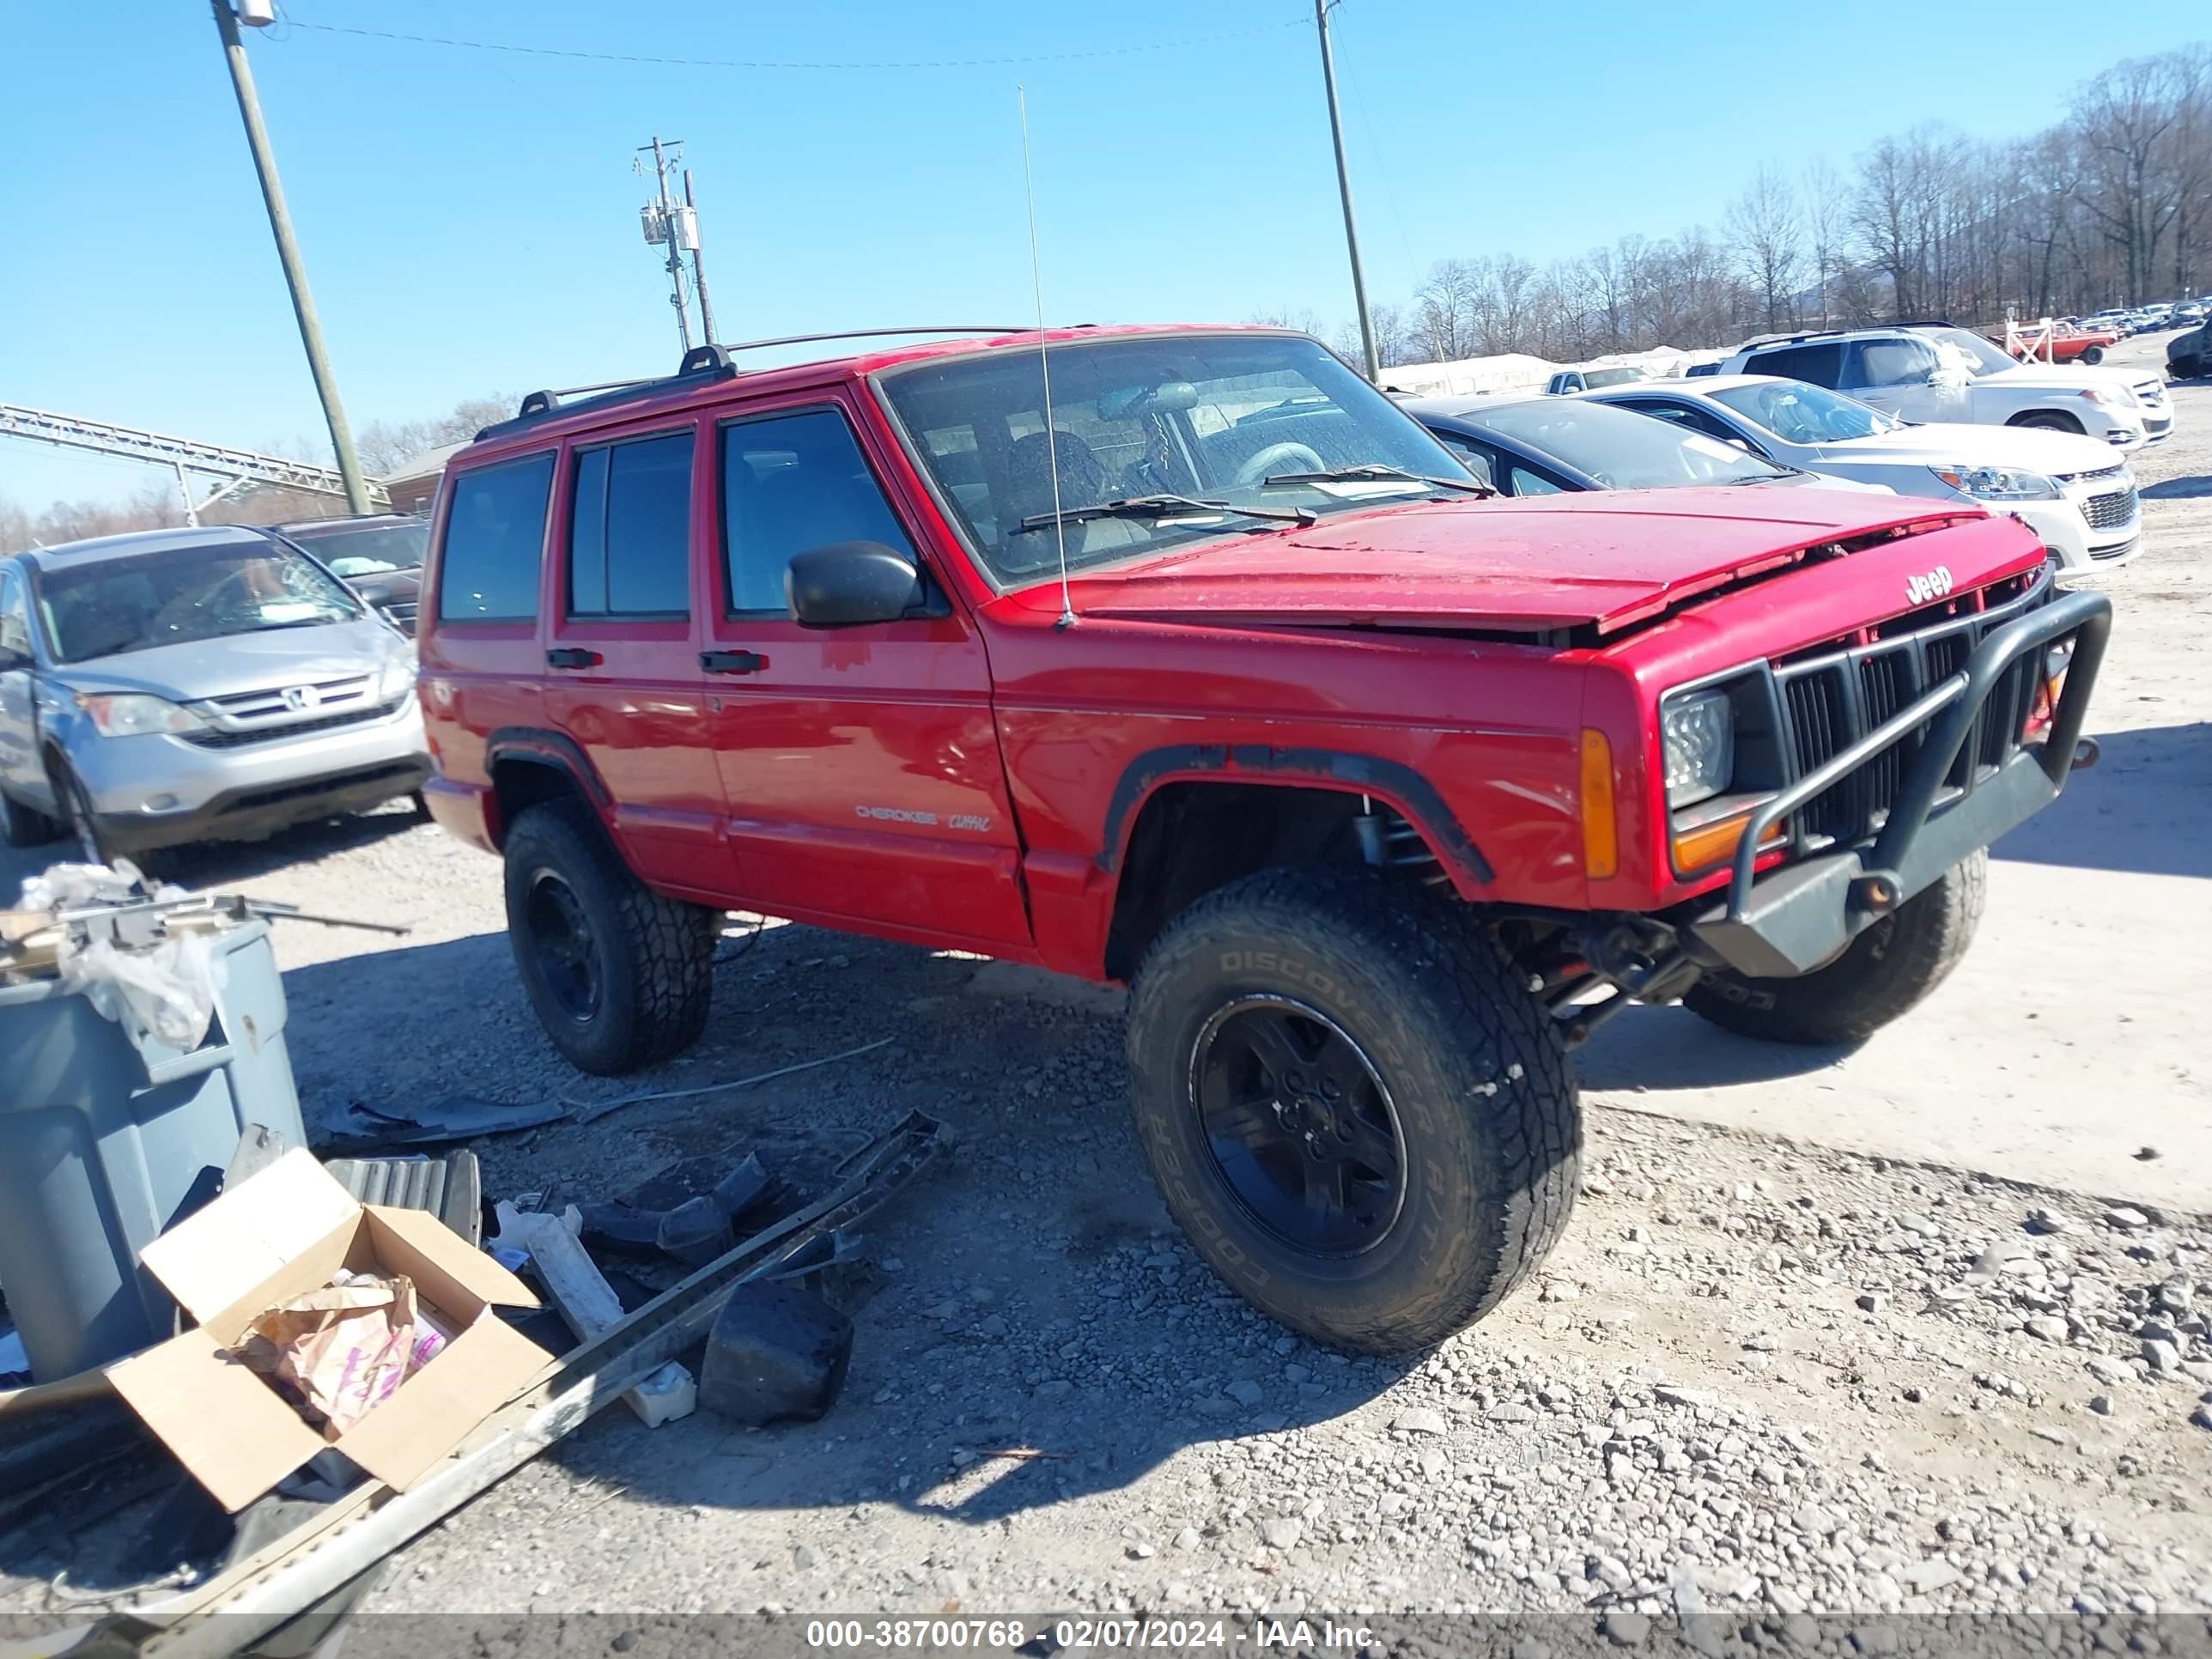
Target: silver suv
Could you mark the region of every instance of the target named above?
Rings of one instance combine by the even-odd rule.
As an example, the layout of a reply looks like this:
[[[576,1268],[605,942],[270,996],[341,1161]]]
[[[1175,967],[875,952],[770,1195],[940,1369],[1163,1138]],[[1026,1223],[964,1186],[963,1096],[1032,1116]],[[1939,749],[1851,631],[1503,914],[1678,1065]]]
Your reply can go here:
[[[256,840],[305,820],[368,809],[416,792],[432,769],[416,696],[413,646],[322,565],[280,538],[248,527],[224,526],[111,536],[0,559],[0,823],[10,845],[30,845],[70,832],[83,856],[99,862],[190,842]]]

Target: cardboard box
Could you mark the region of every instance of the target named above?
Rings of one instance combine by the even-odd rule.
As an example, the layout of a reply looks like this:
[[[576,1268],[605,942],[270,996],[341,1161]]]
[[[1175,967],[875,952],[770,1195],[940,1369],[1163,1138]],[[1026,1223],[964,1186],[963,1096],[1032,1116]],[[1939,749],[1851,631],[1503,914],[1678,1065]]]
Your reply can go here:
[[[330,1444],[384,1484],[404,1490],[453,1450],[472,1429],[526,1385],[552,1356],[500,1320],[495,1307],[537,1307],[537,1297],[511,1273],[424,1212],[361,1205],[304,1150],[294,1150],[157,1239],[141,1253],[141,1261],[199,1326],[112,1367],[108,1381],[154,1433],[228,1511],[239,1511]],[[329,1442],[264,1379],[225,1352],[258,1314],[290,1296],[326,1285],[337,1268],[407,1275],[423,1300],[459,1331],[454,1341],[345,1433]]]

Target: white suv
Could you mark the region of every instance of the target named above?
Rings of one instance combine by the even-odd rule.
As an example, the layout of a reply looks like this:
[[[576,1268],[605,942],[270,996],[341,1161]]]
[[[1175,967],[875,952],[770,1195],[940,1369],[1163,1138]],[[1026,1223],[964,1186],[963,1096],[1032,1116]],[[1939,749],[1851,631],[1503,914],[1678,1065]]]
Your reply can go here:
[[[1911,422],[2011,425],[2082,434],[2124,451],[2161,441],[2172,434],[2172,412],[2162,377],[2113,369],[2022,364],[1971,331],[1946,325],[1896,326],[1810,333],[1752,343],[1722,365],[1723,374],[1750,374],[1798,380],[1834,390]]]

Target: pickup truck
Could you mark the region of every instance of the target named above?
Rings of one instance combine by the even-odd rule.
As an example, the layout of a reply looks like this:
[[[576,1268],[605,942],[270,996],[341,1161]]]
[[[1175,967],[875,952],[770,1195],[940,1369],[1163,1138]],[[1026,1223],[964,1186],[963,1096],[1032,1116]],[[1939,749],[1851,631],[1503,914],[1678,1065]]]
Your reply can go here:
[[[1983,908],[1986,844],[2054,799],[2074,764],[2111,614],[2103,594],[2056,592],[2034,533],[1968,501],[1719,488],[1498,499],[1425,430],[1316,340],[1276,329],[1070,329],[901,344],[755,372],[722,346],[695,349],[674,376],[574,398],[543,392],[453,457],[437,498],[420,621],[421,698],[438,771],[424,793],[447,830],[503,860],[509,935],[520,981],[553,1046],[586,1072],[619,1073],[666,1060],[706,1028],[724,913],[739,908],[1129,986],[1127,1056],[1137,1141],[1173,1212],[1210,1265],[1261,1310],[1324,1343],[1383,1352],[1430,1346],[1478,1318],[1534,1272],[1569,1219],[1583,1135],[1573,1050],[1632,1005],[1678,1003],[1727,1030],[1790,1042],[1855,1043],[1913,1007],[1960,959]]]

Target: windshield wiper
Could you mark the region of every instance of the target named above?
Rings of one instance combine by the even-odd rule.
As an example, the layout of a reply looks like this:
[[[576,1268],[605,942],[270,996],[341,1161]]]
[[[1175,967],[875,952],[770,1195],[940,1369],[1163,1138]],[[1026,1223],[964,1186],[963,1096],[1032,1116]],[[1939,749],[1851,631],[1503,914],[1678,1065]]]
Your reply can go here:
[[[1403,480],[1487,496],[1498,495],[1496,489],[1473,479],[1460,479],[1421,474],[1387,465],[1364,464],[1328,471],[1267,475],[1261,482],[1264,486],[1327,483],[1341,482]]]
[[[1239,506],[1223,501],[1199,499],[1170,493],[1121,499],[1028,515],[1020,521],[1019,529],[1025,532],[1095,520],[1112,518],[1158,519],[1178,514],[1231,514],[1310,526],[1318,522],[1317,515],[1307,508],[1282,511]]]

